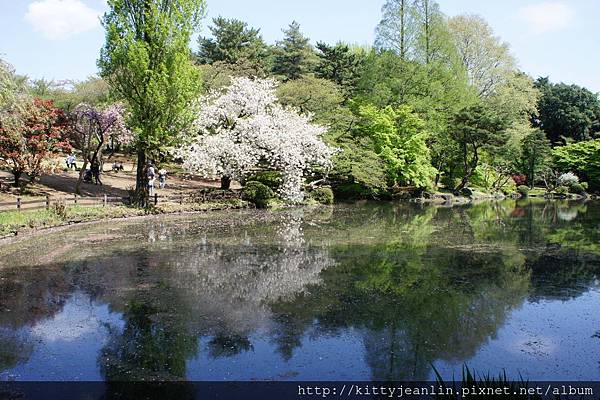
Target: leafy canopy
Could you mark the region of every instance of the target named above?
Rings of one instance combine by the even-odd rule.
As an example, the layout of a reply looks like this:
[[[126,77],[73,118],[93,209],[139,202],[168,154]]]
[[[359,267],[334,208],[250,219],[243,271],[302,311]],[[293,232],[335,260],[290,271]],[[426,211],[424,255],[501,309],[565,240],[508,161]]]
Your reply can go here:
[[[131,110],[131,124],[137,136],[138,148],[142,151],[150,151],[157,150],[171,143],[174,139],[190,121],[190,103],[198,94],[200,87],[200,78],[198,70],[192,65],[189,45],[190,37],[198,25],[204,9],[204,0],[149,1],[145,0],[108,0],[109,10],[104,16],[103,24],[106,29],[106,42],[102,50],[98,64],[103,78],[107,80],[118,97],[126,100]]]
[[[376,152],[385,163],[389,180],[392,185],[413,185],[417,187],[427,187],[437,171],[431,165],[428,146],[426,142],[428,135],[425,129],[425,122],[414,113],[410,106],[404,105],[394,108],[390,106],[380,109],[371,105],[359,106],[358,114],[361,119],[359,131],[362,135],[372,138]]]

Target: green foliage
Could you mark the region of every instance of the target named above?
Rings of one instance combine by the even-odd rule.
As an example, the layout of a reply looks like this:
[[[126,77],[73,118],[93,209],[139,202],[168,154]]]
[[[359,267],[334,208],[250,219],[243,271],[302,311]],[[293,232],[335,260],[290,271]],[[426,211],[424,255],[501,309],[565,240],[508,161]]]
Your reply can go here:
[[[205,0],[179,0],[156,2],[141,0],[108,0],[109,10],[104,16],[103,24],[106,29],[106,39],[98,64],[102,75],[117,96],[126,100],[131,110],[131,125],[137,137],[138,161],[136,190],[145,191],[145,166],[147,154],[155,154],[174,143],[190,124],[193,115],[191,104],[197,97],[201,88],[199,70],[193,65],[189,46],[190,38],[197,27],[204,10]]]
[[[527,197],[529,195],[530,189],[528,186],[524,185],[521,185],[517,187],[517,189],[518,193],[522,195],[523,197]]]
[[[553,143],[558,143],[567,139],[572,139],[576,141],[582,141],[590,139],[592,133],[597,132],[600,127],[600,100],[597,95],[582,87],[575,85],[568,85],[563,83],[555,84],[551,83],[548,78],[539,78],[536,82],[536,86],[542,93],[538,106],[539,110],[539,118],[534,118],[533,122],[542,129]]]
[[[68,112],[72,111],[76,106],[82,103],[88,104],[94,106],[107,105],[111,100],[110,91],[107,82],[101,78],[96,76],[92,76],[83,81],[77,82],[66,81],[66,84],[60,84],[54,81],[48,81],[44,79],[32,80],[29,85],[29,91],[32,96],[38,97],[47,100],[53,100],[56,106]]]
[[[570,190],[571,192],[577,194],[584,194],[586,190],[584,186],[582,184],[578,183],[573,183],[572,185],[571,183]]]
[[[311,70],[316,60],[313,48],[310,44],[310,40],[301,33],[299,24],[294,20],[284,32],[285,36],[283,40],[277,43],[275,50],[274,62],[272,72],[276,75],[280,75],[286,80],[292,80],[297,79]]]
[[[381,109],[371,105],[359,106],[358,113],[360,120],[359,130],[360,134],[373,140],[374,150],[385,163],[388,179],[391,185],[408,185],[423,188],[429,185],[437,170],[431,166],[429,150],[426,142],[428,135],[425,129],[425,122],[415,114],[409,105],[400,106],[396,108],[388,107]]]
[[[315,121],[321,123],[330,123],[337,120],[343,112],[341,106],[343,99],[341,88],[334,82],[312,76],[304,76],[297,79],[284,82],[277,88],[277,96],[280,103],[284,105],[295,107],[303,113],[311,113],[315,115]]]
[[[264,171],[252,175],[245,180],[249,182],[254,181],[259,182],[267,186],[273,190],[277,190],[282,182],[281,172],[276,171]]]
[[[309,193],[309,197],[320,204],[328,205],[333,204],[334,200],[334,193],[330,187],[318,187],[313,190]]]
[[[559,195],[565,195],[569,193],[569,188],[566,186],[559,186],[555,188],[554,192]]]
[[[462,166],[462,178],[460,184],[454,189],[458,191],[465,187],[479,164],[481,156],[481,149],[488,147],[500,147],[507,143],[506,128],[506,122],[499,117],[488,107],[480,105],[465,108],[455,115],[452,128],[451,136],[456,142],[459,148]]]
[[[273,190],[267,186],[262,183],[255,181],[250,181],[246,183],[243,189],[242,194],[243,199],[249,201],[253,203],[259,208],[266,208],[271,200],[275,198],[275,194]]]
[[[600,189],[600,138],[595,140],[585,141],[555,148],[552,153],[554,162],[558,169],[565,172],[570,171],[576,172],[581,179],[588,182],[590,189],[595,190]]]
[[[551,150],[550,143],[543,132],[538,129],[536,129],[522,139],[521,144],[521,154],[520,163],[521,171],[527,176],[528,184],[532,189],[538,174],[549,166]]]
[[[344,182],[333,187],[335,198],[346,200],[373,199],[379,199],[381,191],[379,191],[370,186],[361,183],[353,182]]]
[[[360,76],[361,69],[363,58],[357,53],[351,51],[348,45],[339,43],[334,46],[327,45],[326,43],[318,42],[317,45],[319,61],[315,69],[316,76],[334,82],[341,87],[345,95],[348,96],[352,93]]]
[[[474,15],[459,15],[449,19],[448,24],[458,55],[469,78],[470,84],[474,87],[481,98],[486,98],[497,93],[497,89],[513,76],[516,71],[516,61],[510,53],[508,44],[499,40],[489,25],[482,17]]]
[[[334,188],[337,197],[348,199],[349,198],[369,198],[376,197],[387,190],[387,179],[386,166],[384,162],[374,150],[374,146],[373,141],[369,138],[338,138],[335,144],[340,151],[333,156],[333,168],[330,174],[330,178],[337,183]]]
[[[256,72],[263,72],[265,65],[267,47],[260,35],[259,29],[252,28],[248,28],[247,23],[236,19],[226,19],[222,17],[213,18],[213,26],[209,27],[212,34],[212,38],[202,37],[198,38],[199,50],[196,55],[197,61],[201,64],[212,64],[216,62],[222,62],[229,64],[246,65]]]

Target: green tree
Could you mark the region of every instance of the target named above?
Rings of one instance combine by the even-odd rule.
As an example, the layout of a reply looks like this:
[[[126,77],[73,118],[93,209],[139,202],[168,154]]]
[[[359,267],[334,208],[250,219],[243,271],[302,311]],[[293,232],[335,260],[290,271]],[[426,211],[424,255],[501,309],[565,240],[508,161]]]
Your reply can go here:
[[[542,171],[547,166],[551,152],[550,142],[542,131],[538,129],[535,129],[521,140],[521,158],[520,162],[522,171],[526,174],[530,188],[533,188],[538,173]]]
[[[246,22],[235,19],[226,19],[222,17],[213,18],[213,26],[209,27],[212,34],[212,38],[202,37],[198,38],[199,50],[196,57],[200,64],[212,64],[216,62],[223,62],[229,64],[239,64],[252,66],[257,72],[264,70],[267,47],[262,38],[259,29],[249,28]]]
[[[592,134],[600,131],[600,100],[597,95],[582,87],[575,85],[567,85],[563,83],[555,84],[551,83],[548,78],[540,78],[534,83],[541,92],[541,97],[538,104],[539,112],[539,117],[533,119],[533,123],[544,131],[553,143],[558,143],[566,140],[565,138],[581,141],[590,139]]]
[[[482,149],[492,146],[500,147],[507,143],[507,137],[505,130],[507,127],[505,122],[488,107],[481,105],[476,105],[465,108],[456,114],[452,123],[451,134],[459,148],[462,167],[462,178],[459,184],[456,186],[455,191],[461,190],[467,186],[469,180],[474,173],[479,164]]]
[[[564,172],[572,171],[578,174],[578,176],[589,183],[591,189],[600,190],[600,139],[595,139],[571,144],[560,147],[556,147],[553,151],[554,162],[559,169]]]
[[[283,40],[278,42],[274,51],[275,52],[273,69],[273,73],[277,75],[283,76],[284,80],[292,80],[297,79],[311,70],[315,61],[314,50],[310,44],[310,40],[301,33],[299,24],[294,20],[285,31],[283,30],[285,36]]]
[[[510,53],[508,44],[501,41],[498,37],[494,36],[493,31],[487,22],[480,16],[466,15],[449,18],[448,25],[461,61],[469,77],[471,84],[476,87],[480,96],[485,97],[493,94],[497,86],[505,82],[516,70],[516,62]]]
[[[103,24],[106,29],[106,40],[98,63],[101,73],[117,96],[127,101],[131,111],[131,125],[136,136],[137,162],[136,193],[139,201],[143,202],[147,195],[145,171],[148,157],[157,156],[165,146],[170,145],[191,121],[190,104],[197,96],[201,87],[198,69],[193,65],[189,46],[190,38],[198,25],[204,9],[204,0],[177,0],[160,2],[147,0],[108,0],[109,10],[104,16]]]
[[[15,131],[21,128],[23,124],[22,114],[31,100],[27,92],[25,84],[26,80],[16,74],[12,65],[1,59],[0,60],[0,129],[4,131],[11,130]]]
[[[360,118],[359,132],[364,136],[369,137],[373,140],[376,152],[385,163],[390,185],[410,185],[420,188],[428,186],[436,172],[430,161],[430,154],[427,145],[428,134],[425,128],[425,122],[415,114],[410,106],[403,105],[396,108],[388,107],[381,109],[371,105],[359,106],[358,114]]]
[[[415,18],[415,8],[412,0],[387,0],[382,7],[382,18],[376,29],[376,37],[375,44],[378,49],[383,50],[389,50],[395,53],[404,61],[410,59],[416,51],[418,39],[418,31],[417,22]]]
[[[359,54],[351,51],[347,44],[338,43],[334,47],[318,41],[317,45],[319,61],[315,69],[316,76],[320,78],[331,80],[340,86],[343,90],[346,96],[350,95],[356,86],[361,73],[362,60]]]
[[[305,76],[296,80],[292,80],[282,83],[277,89],[277,95],[278,99],[281,104],[294,107],[304,114],[311,113],[315,115],[315,120],[319,123],[326,124],[330,124],[339,118],[343,116],[343,111],[340,110],[343,99],[341,88],[334,82],[312,76]]]

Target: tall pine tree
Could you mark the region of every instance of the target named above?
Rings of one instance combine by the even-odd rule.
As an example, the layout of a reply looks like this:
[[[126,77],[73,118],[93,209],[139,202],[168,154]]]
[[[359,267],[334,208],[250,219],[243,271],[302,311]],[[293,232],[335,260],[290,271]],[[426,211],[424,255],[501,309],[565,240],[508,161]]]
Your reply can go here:
[[[314,51],[310,43],[310,39],[306,37],[301,33],[299,24],[294,20],[289,26],[289,28],[283,31],[285,35],[284,39],[276,44],[275,55],[273,69],[274,74],[283,76],[285,80],[292,80],[297,79],[310,71],[315,59]]]

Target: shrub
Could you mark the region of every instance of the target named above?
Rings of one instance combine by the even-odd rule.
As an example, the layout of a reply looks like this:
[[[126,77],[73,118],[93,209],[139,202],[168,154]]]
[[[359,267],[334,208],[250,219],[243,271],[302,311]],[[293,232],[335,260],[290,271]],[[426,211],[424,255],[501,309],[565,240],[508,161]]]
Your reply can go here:
[[[310,198],[321,204],[333,204],[334,198],[333,190],[329,187],[321,187],[313,190],[310,194]]]
[[[67,208],[66,204],[64,200],[58,200],[52,204],[52,210],[57,216],[63,220],[67,220]]]
[[[259,208],[266,208],[270,200],[275,198],[275,194],[273,190],[269,187],[260,182],[254,181],[248,181],[242,191],[242,198],[255,204]]]
[[[518,175],[513,175],[512,178],[513,180],[517,186],[524,185],[527,183],[527,176],[522,174],[516,174]]]
[[[559,176],[557,180],[558,186],[561,186],[570,187],[574,184],[578,184],[579,183],[579,179],[574,173],[570,172],[563,174]]]
[[[247,182],[255,181],[263,184],[275,191],[278,189],[282,182],[281,173],[276,171],[265,171],[254,174],[246,179]]]
[[[569,145],[556,147],[553,151],[554,160],[557,168],[568,171],[570,170],[575,172],[589,183],[591,189],[596,190],[600,189],[600,139],[595,139],[586,141],[574,143]]]
[[[524,185],[521,185],[517,187],[517,192],[522,195],[520,196],[526,197],[529,195],[530,189],[528,186]]]
[[[335,190],[335,198],[340,199],[348,200],[365,199],[370,199],[378,197],[378,193],[371,188],[366,186],[359,183],[352,183],[349,182],[334,186]]]
[[[569,193],[569,188],[565,186],[558,186],[555,190],[554,192],[559,195],[565,195]]]
[[[572,193],[579,194],[584,194],[586,190],[582,184],[580,183],[574,183],[570,186],[570,190]]]

